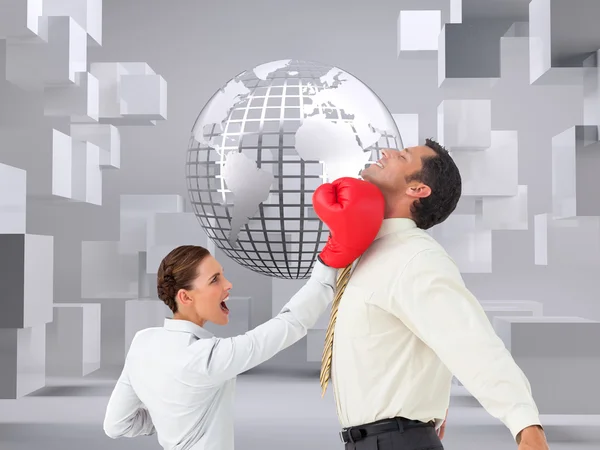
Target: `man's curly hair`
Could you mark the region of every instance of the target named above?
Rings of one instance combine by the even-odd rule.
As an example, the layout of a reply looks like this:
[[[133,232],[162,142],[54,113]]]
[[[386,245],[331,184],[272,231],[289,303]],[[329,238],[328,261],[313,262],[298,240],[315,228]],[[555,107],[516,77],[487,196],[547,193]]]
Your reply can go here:
[[[406,182],[419,181],[430,187],[432,193],[427,197],[416,200],[411,207],[412,218],[420,229],[428,229],[446,220],[455,209],[461,196],[462,184],[460,172],[454,161],[446,149],[433,139],[427,139],[425,145],[434,151],[436,155],[422,158],[422,166],[421,170],[407,177]]]

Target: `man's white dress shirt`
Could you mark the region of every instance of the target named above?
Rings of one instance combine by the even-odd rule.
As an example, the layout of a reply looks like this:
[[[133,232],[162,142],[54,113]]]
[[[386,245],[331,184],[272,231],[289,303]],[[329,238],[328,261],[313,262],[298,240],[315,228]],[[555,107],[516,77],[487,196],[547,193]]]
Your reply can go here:
[[[385,219],[375,241],[363,255],[357,264],[339,306],[334,337],[332,377],[338,415],[342,428],[399,416],[426,422],[435,420],[437,428],[443,422],[449,403],[452,373],[456,376],[490,414],[503,422],[515,438],[523,428],[540,423],[537,408],[532,396],[529,382],[495,332],[480,304],[465,286],[457,266],[442,247],[425,231],[418,228],[411,219]]]
[[[337,271],[316,261],[311,277],[283,308],[279,315],[243,335],[231,338],[217,338],[203,328],[188,321],[165,319],[164,327],[148,328],[137,333],[130,347],[121,376],[117,382],[108,404],[104,424],[105,433],[112,438],[156,434],[162,447],[169,450],[234,450],[234,394],[237,375],[260,364],[302,338],[324,312],[333,298]]]

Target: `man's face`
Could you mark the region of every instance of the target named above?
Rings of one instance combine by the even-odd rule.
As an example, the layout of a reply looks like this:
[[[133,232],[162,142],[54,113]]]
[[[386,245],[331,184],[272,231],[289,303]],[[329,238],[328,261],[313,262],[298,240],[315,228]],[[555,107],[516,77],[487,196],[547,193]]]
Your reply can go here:
[[[361,172],[361,177],[366,181],[373,183],[384,193],[396,194],[405,193],[411,196],[411,190],[419,186],[423,186],[421,182],[415,181],[407,183],[406,179],[411,175],[420,171],[422,167],[422,157],[435,156],[435,152],[427,146],[416,146],[401,150],[389,149],[385,149],[381,150],[382,157],[377,162],[372,164]]]

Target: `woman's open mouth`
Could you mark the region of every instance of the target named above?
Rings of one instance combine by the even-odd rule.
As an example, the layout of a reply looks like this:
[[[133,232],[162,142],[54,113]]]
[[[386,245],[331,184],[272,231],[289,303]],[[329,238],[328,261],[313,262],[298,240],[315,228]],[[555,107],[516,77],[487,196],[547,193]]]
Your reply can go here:
[[[227,315],[229,312],[229,310],[225,303],[225,301],[222,301],[220,305],[222,311],[226,313]]]

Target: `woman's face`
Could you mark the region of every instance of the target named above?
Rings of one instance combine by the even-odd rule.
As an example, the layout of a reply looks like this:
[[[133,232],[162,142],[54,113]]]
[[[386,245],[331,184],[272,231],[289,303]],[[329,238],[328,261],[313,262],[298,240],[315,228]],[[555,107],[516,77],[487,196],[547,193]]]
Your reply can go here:
[[[219,325],[226,325],[229,320],[229,310],[225,304],[229,296],[229,292],[233,285],[227,280],[223,274],[223,268],[212,255],[208,255],[198,266],[197,271],[197,277],[193,283],[193,289],[186,291],[187,295],[191,301],[188,302],[189,306],[197,317]]]

